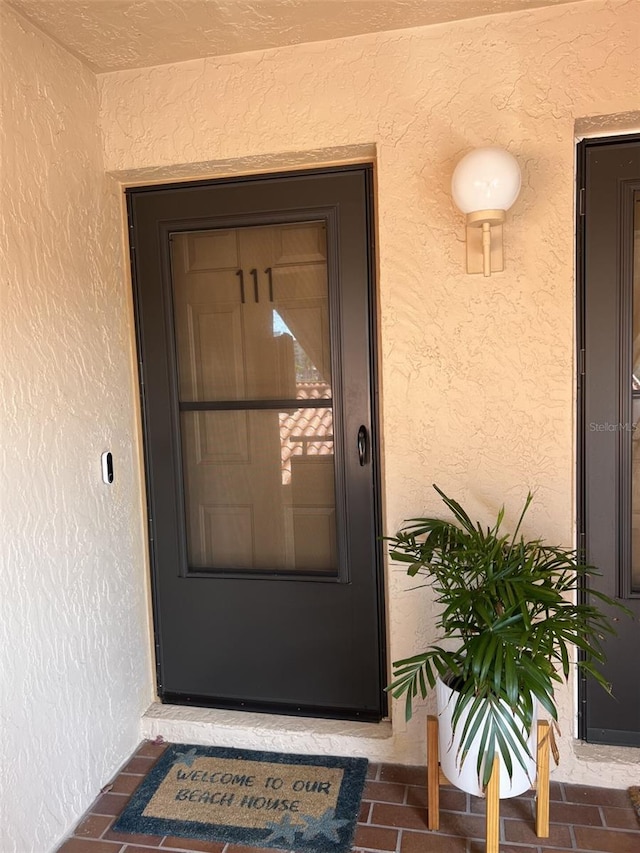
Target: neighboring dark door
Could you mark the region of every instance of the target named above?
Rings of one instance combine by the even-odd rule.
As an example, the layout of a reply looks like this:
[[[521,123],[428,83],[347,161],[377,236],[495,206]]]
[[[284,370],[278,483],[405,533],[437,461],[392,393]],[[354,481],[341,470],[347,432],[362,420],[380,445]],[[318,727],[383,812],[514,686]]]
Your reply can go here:
[[[591,681],[583,682],[581,736],[592,742],[640,746],[640,678],[638,674],[638,651],[640,647],[640,136],[586,141],[579,146],[579,172],[582,191],[579,259],[582,265],[579,322],[581,342],[581,457],[581,524],[587,559],[603,573],[592,585],[621,601],[637,615],[634,621],[613,610],[610,614],[619,635],[603,640],[607,663],[603,673],[612,684],[613,698]]]
[[[159,696],[168,702],[377,720],[385,714],[384,655],[374,369],[371,168],[364,167],[128,190],[143,411]]]

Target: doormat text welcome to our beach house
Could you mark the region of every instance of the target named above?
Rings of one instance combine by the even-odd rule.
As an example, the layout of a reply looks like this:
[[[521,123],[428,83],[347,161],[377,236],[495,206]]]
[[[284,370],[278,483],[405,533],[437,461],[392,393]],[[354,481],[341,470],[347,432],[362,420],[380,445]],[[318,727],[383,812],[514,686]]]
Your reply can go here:
[[[113,828],[117,832],[172,836],[316,853],[345,853],[350,850],[366,773],[367,760],[333,756],[309,756],[173,744],[166,751],[135,793]]]

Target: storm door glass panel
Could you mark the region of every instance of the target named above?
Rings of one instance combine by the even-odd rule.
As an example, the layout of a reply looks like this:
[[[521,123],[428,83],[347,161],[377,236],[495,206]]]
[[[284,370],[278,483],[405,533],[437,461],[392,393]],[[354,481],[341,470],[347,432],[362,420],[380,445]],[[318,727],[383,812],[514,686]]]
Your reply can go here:
[[[634,203],[633,270],[633,367],[632,386],[633,408],[632,458],[632,591],[636,593],[640,592],[640,193],[636,191]]]
[[[172,234],[172,274],[188,560],[189,567],[198,570],[336,574],[337,570],[331,360],[326,252],[326,229],[323,221],[179,233]]]

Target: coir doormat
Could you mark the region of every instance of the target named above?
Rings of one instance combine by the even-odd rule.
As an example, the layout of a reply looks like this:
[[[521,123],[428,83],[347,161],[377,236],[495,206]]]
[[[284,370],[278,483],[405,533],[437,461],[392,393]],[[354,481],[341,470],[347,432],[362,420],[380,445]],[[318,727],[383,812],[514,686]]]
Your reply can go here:
[[[174,744],[169,746],[133,796],[112,829],[118,832],[175,836],[195,839],[313,853],[345,853],[350,850],[367,768],[367,759],[299,755]]]

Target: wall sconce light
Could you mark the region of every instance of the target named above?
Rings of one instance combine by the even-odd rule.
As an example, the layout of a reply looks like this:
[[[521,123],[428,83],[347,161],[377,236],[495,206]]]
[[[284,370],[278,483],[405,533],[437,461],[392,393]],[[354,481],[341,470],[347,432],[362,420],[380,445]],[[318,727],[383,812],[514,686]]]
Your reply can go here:
[[[467,273],[483,273],[485,277],[504,269],[502,224],[505,220],[507,211],[517,199],[521,185],[520,167],[514,157],[506,151],[498,147],[483,147],[471,151],[460,160],[453,173],[451,185],[453,198],[457,206],[466,216]]]

